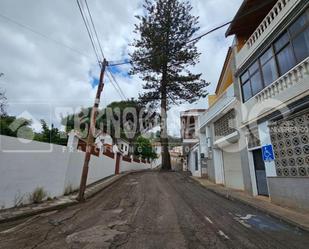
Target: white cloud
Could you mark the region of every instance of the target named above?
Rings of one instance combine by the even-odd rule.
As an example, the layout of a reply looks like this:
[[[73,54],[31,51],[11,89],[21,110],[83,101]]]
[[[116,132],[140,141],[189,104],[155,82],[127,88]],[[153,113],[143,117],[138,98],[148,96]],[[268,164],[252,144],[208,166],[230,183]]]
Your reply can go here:
[[[26,110],[38,120],[42,118],[58,124],[56,119],[55,108],[63,108],[68,107],[74,110],[79,107],[92,105],[96,89],[92,89],[90,71],[94,76],[99,74],[95,58],[75,0],[44,0],[40,1],[30,0],[25,1],[15,0],[1,0],[0,5],[0,13],[36,31],[40,32],[43,36],[34,33],[20,26],[0,17],[1,24],[0,29],[0,72],[4,72],[5,76],[0,78],[0,87],[5,89],[9,104],[9,112],[16,116]],[[136,20],[135,15],[142,12],[141,6],[142,0],[115,0],[111,1],[93,0],[88,0],[104,51],[107,58],[113,60],[123,59],[128,52],[133,50],[128,45],[133,39],[133,31]],[[203,72],[204,78],[212,83],[208,90],[213,93],[225,56],[228,47],[232,39],[224,39],[225,28],[217,32],[202,39],[197,46],[202,54],[200,63],[194,70],[198,72]],[[232,18],[240,4],[241,0],[226,1],[222,0],[191,0],[193,7],[194,14],[200,16],[201,33]],[[142,81],[136,77],[128,79],[117,74],[117,78],[127,97],[137,97],[142,90]],[[201,100],[197,103],[192,105],[183,105],[175,107],[169,112],[171,124],[169,128],[171,134],[179,134],[179,111],[189,108],[206,108],[206,100]],[[120,98],[113,86],[107,82],[102,96],[102,106]],[[74,49],[69,49],[52,40],[59,41]],[[47,106],[53,110],[51,117]],[[124,66],[122,70],[129,69]],[[44,38],[45,34],[49,39]]]

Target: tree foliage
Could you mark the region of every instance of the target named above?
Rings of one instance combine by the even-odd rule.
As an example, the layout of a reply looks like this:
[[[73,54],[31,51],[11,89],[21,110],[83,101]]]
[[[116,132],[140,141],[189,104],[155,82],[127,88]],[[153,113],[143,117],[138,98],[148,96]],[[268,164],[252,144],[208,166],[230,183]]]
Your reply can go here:
[[[5,92],[4,91],[0,91],[0,118],[6,115],[6,103],[7,99],[5,95]]]
[[[42,119],[41,122],[42,131],[40,133],[36,133],[35,138],[35,140],[43,142],[56,144],[63,145],[67,145],[67,134],[63,132],[59,131],[59,129],[54,127],[54,126],[52,123],[50,129],[46,122],[46,121]]]
[[[134,41],[133,45],[136,49],[131,55],[133,63],[131,74],[140,74],[145,83],[143,87],[146,92],[140,96],[143,101],[153,104],[160,102],[161,98],[165,97],[163,92],[166,92],[166,97],[170,104],[187,102],[192,103],[203,97],[208,96],[205,87],[209,84],[201,78],[202,74],[194,74],[189,70],[198,63],[200,54],[197,50],[196,44],[198,40],[191,42],[190,41],[199,29],[198,24],[198,18],[190,14],[192,7],[189,2],[184,2],[177,0],[158,0],[154,2],[146,0],[144,6],[146,12],[146,16],[137,16],[140,22],[135,28],[135,32],[141,36]]]
[[[3,135],[28,139],[33,139],[33,135],[34,135],[33,131],[30,127],[32,122],[33,121],[22,118],[17,118],[13,116],[4,115],[0,117],[0,134]]]
[[[38,141],[43,142],[56,144],[63,145],[67,145],[67,136],[65,132],[61,132],[57,127],[56,129],[52,123],[51,128],[49,128],[47,124],[44,120],[41,120],[42,130],[41,132],[36,132],[31,128],[32,120],[21,118],[16,118],[15,116],[11,116],[5,115],[0,118],[0,134],[8,136],[21,138]]]
[[[155,122],[156,114],[149,109],[144,108],[137,100],[131,99],[132,100],[120,101],[116,101],[111,103],[104,109],[99,109],[97,114],[96,125],[96,129],[109,133],[114,139],[119,138],[123,138],[128,140],[132,142],[139,136],[144,132],[145,128],[147,129],[151,124]],[[83,137],[87,137],[88,133],[88,129],[90,125],[91,107],[87,108],[83,108],[79,113],[70,115],[62,119],[62,124],[66,126],[66,131],[68,132],[73,129],[80,131]]]
[[[139,136],[136,140],[135,149],[134,153],[136,156],[140,156],[145,159],[147,158],[152,159],[158,158],[157,157],[157,155],[153,150],[151,143],[149,139],[142,137],[144,136]]]
[[[153,106],[160,104],[161,112],[161,127],[162,165],[164,169],[171,169],[170,157],[168,150],[167,119],[167,110],[173,104],[178,104],[186,102],[193,103],[199,99],[207,96],[207,92],[205,88],[209,84],[202,77],[201,73],[194,73],[190,70],[198,63],[200,54],[197,50],[196,44],[198,39],[191,40],[199,29],[198,24],[198,18],[191,14],[192,7],[189,2],[185,2],[178,0],[145,0],[144,7],[144,15],[137,16],[139,23],[135,27],[135,33],[140,36],[132,42],[136,50],[131,54],[132,64],[131,74],[138,74],[144,82],[143,89],[146,91],[140,95],[140,100],[144,103]]]

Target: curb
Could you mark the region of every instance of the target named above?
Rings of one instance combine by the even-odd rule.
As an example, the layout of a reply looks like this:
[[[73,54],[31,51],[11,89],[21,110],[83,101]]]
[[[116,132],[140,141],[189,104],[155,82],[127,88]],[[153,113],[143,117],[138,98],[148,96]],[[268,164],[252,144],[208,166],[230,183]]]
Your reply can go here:
[[[108,179],[101,181],[103,182],[98,182],[97,184],[93,184],[88,190],[88,192],[86,188],[85,195],[85,200],[87,200],[93,197],[103,190],[107,188],[124,177],[132,173],[133,172],[127,172],[117,175],[112,176],[114,177],[106,178]],[[91,191],[92,189],[90,188],[93,188],[93,191]],[[102,186],[99,185],[102,184]]]
[[[0,224],[1,224],[14,221],[25,218],[31,217],[40,214],[57,210],[60,210],[70,206],[72,206],[81,203],[76,200],[72,198],[72,200],[56,205],[40,209],[35,210],[31,210],[28,212],[22,213],[6,218],[4,218],[0,217]],[[124,177],[135,172],[128,172],[118,175],[114,175],[114,176],[105,180],[107,182],[101,182],[102,186],[103,187],[99,188],[92,192],[88,190],[89,192],[90,193],[86,193],[87,189],[86,188],[85,195],[85,199],[87,200],[91,198],[103,190],[107,188]],[[95,187],[97,185],[93,184],[92,183],[91,187]]]
[[[226,194],[220,191],[214,189],[208,186],[203,185],[199,180],[194,178],[195,177],[190,177],[190,179],[192,179],[197,183],[208,190],[229,200],[241,202],[241,203],[254,208],[257,210],[261,211],[272,217],[281,220],[279,221],[283,221],[288,224],[298,228],[307,232],[309,232],[309,227],[301,224],[284,216],[280,215],[277,213],[273,212],[268,209],[258,206],[260,205],[255,205],[254,203],[247,201],[232,194]]]
[[[14,221],[21,219],[30,217],[44,213],[50,212],[52,211],[64,209],[64,208],[78,204],[79,202],[75,200],[72,200],[72,201],[65,203],[60,204],[38,210],[32,210],[28,212],[22,213],[11,217],[5,218],[0,218],[0,224],[1,224]]]

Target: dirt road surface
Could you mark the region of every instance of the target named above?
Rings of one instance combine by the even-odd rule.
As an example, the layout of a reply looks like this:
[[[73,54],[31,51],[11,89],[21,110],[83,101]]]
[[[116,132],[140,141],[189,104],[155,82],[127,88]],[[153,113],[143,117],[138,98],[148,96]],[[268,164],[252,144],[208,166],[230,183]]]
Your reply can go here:
[[[43,214],[14,222],[0,225],[0,249],[69,248],[99,249],[106,248],[132,248],[176,249],[189,248],[195,249],[204,248],[280,248],[294,249],[309,248],[309,233],[297,229],[252,208],[235,201],[228,200],[211,192],[199,185],[187,176],[183,174],[170,172],[142,172],[127,176],[103,191],[87,202],[61,210]]]

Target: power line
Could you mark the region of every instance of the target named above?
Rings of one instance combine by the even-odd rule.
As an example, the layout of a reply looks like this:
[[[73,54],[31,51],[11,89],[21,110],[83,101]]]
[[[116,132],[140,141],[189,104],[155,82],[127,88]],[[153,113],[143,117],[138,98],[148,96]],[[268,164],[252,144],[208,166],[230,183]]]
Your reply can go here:
[[[79,0],[77,0],[78,5],[86,27],[91,43],[97,58],[100,66],[98,52],[96,48],[95,42],[93,37],[95,36],[95,38],[103,59],[105,58],[103,51],[94,22],[92,16],[87,0],[85,0],[87,10],[91,23],[94,34],[92,32],[89,22],[80,5]],[[107,76],[115,89],[119,95],[123,100],[127,99],[124,93],[118,83],[116,79],[109,69],[107,72]]]
[[[105,58],[101,44],[98,35],[94,22],[92,16],[87,0],[85,0],[85,2],[87,10],[91,23],[94,34],[92,33],[89,22],[87,20],[86,16],[84,16],[87,23],[88,24],[85,24],[87,28],[90,32],[88,33],[93,45],[96,55],[98,54],[93,37],[95,36],[96,40],[97,43],[103,59]],[[127,99],[122,89],[119,85],[116,79],[112,73],[111,70],[108,69],[107,75],[110,81],[121,98],[125,100],[126,99]]]
[[[197,41],[206,36],[228,25],[233,23],[238,20],[246,16],[251,14],[256,11],[266,6],[275,0],[268,0],[266,1],[265,1],[261,4],[250,10],[245,13],[237,18],[234,18],[234,19],[230,21],[213,28],[206,32],[192,39],[185,43],[188,44]],[[126,60],[128,61],[118,62],[113,64],[109,64],[109,67],[118,66],[127,64],[131,64],[133,62],[130,60]],[[141,59],[144,60],[153,57],[158,56],[158,54],[154,55],[150,55],[143,58]],[[161,55],[163,53],[162,51]]]
[[[186,44],[191,43],[200,39],[205,36],[214,32],[232,23],[234,21],[230,21],[228,22],[227,22],[221,25],[210,30],[205,33],[202,33],[204,34],[198,36],[187,42],[188,43]]]
[[[89,28],[84,14],[81,6],[79,0],[76,0],[81,15],[85,26],[89,37],[91,42],[92,46],[93,49],[99,65],[101,68],[101,65],[97,51],[92,37],[91,32]]]
[[[264,1],[261,5],[258,5],[254,8],[240,16],[239,17],[232,20],[223,24],[212,29],[194,38],[187,43],[190,43],[200,39],[201,38],[211,33],[228,25],[231,24],[236,21],[239,20],[244,17],[251,14],[260,9],[266,6],[272,2],[274,2],[274,0],[266,0],[268,1]]]
[[[122,96],[126,99],[127,99],[127,98],[119,84],[115,77],[109,68],[107,68],[107,69],[113,80],[119,89],[119,91],[120,91]]]
[[[128,60],[130,61],[125,61],[117,63],[113,63],[109,65],[109,67],[120,66],[120,65],[131,64],[132,61]]]
[[[120,97],[121,99],[126,100],[126,96],[122,95],[121,91],[119,90],[113,80],[113,79],[109,73],[109,71],[107,71],[108,73],[106,74],[109,80],[112,84],[114,88]]]
[[[85,14],[86,10],[85,12],[84,7],[85,4],[81,1],[83,0],[79,0],[81,4],[81,7],[83,11],[84,15],[87,25],[88,28],[90,32],[91,38],[95,46],[95,50],[98,55],[99,59],[100,58],[99,49],[97,48],[97,44],[95,42],[94,36],[94,32],[91,27],[89,19],[89,11],[87,16],[86,12]]]
[[[103,59],[105,58],[102,48],[100,41],[98,37],[98,36],[93,20],[91,12],[89,7],[88,4],[87,0],[85,0],[87,10],[91,21],[92,25],[96,38],[97,42],[99,46],[100,51],[103,58]]]
[[[66,44],[62,42],[52,38],[45,34],[32,28],[9,17],[2,14],[0,14],[0,17],[5,20],[20,27],[33,33],[41,37],[58,45],[77,53],[86,57],[90,57],[90,56],[86,54],[75,48],[71,47]]]

